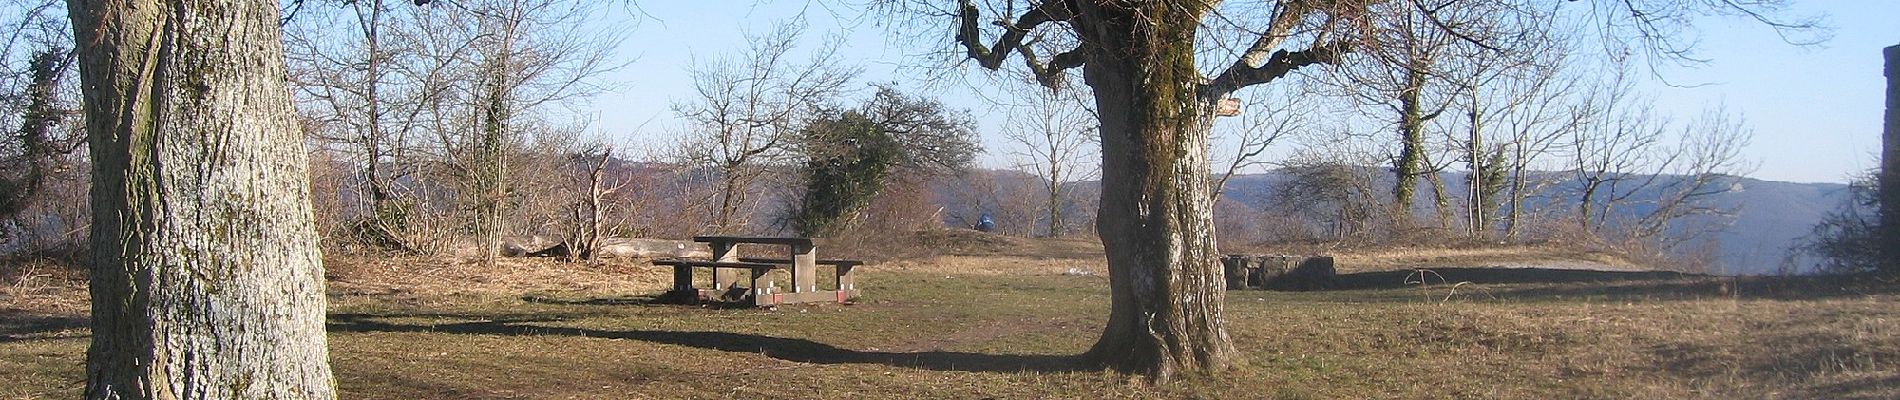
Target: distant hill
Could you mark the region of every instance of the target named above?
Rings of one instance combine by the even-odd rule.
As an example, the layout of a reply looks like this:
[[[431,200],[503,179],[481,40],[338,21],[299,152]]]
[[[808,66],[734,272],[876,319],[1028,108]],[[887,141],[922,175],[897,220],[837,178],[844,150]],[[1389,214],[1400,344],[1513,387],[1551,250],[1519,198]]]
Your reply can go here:
[[[1737,213],[1731,225],[1714,236],[1719,242],[1718,271],[1712,272],[1727,274],[1773,274],[1779,272],[1788,249],[1798,239],[1808,234],[1824,214],[1841,204],[1848,197],[1847,185],[1836,183],[1802,183],[1767,181],[1749,178],[1734,178],[1732,191],[1714,196],[1713,201],[1718,207],[1735,209]],[[1273,200],[1273,193],[1289,180],[1289,175],[1279,171],[1238,176],[1229,181],[1226,191],[1228,198],[1253,207],[1263,207]],[[1568,203],[1576,201],[1567,189],[1576,186],[1577,182],[1561,182],[1545,192],[1548,197],[1534,201]],[[1465,173],[1446,173],[1444,179],[1452,192],[1461,194],[1465,189]],[[1414,209],[1421,213],[1430,213],[1430,190],[1422,187]],[[1647,210],[1638,207],[1620,210],[1625,213],[1639,213]],[[1658,176],[1664,180],[1684,180],[1685,176]],[[1382,188],[1390,188],[1389,181],[1378,184]]]
[[[1728,268],[1722,272],[1734,274],[1775,274],[1788,249],[1798,239],[1810,233],[1813,226],[1821,220],[1825,214],[1842,204],[1849,196],[1848,185],[1836,183],[1796,183],[1742,179],[1739,190],[1719,195],[1716,201],[1725,206],[1737,207],[1740,211],[1732,226],[1720,234],[1722,265]],[[1803,269],[1792,272],[1808,272]]]

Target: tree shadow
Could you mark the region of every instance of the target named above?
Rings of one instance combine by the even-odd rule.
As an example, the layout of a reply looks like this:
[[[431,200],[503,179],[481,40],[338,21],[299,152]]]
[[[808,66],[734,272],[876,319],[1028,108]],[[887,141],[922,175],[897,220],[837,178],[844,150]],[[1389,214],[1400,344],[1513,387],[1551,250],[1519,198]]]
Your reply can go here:
[[[1454,267],[1450,268],[1429,268],[1342,274],[1335,277],[1333,288],[1346,290],[1367,289],[1391,289],[1414,287],[1422,280],[1428,284],[1470,282],[1476,284],[1570,283],[1668,280],[1699,276],[1675,272],[1657,271],[1604,271],[1536,268],[1488,268]]]
[[[1088,370],[1078,357],[1065,355],[999,355],[948,351],[894,352],[852,350],[810,340],[715,331],[607,330],[529,325],[533,323],[563,321],[569,319],[560,316],[520,317],[475,317],[478,321],[443,324],[408,324],[383,322],[378,319],[417,317],[412,315],[332,314],[328,328],[332,332],[393,332],[466,334],[516,336],[554,336],[623,339],[739,353],[761,354],[775,359],[814,364],[873,364],[941,371],[978,372],[1067,372]]]
[[[89,319],[82,315],[61,315],[18,313],[0,313],[0,343],[55,338],[74,338],[88,336],[84,334],[65,336],[47,336],[53,333],[89,327]]]
[[[1695,277],[1669,280],[1647,281],[1633,281],[1593,285],[1552,285],[1509,289],[1496,292],[1500,296],[1519,298],[1583,298],[1594,297],[1617,300],[1698,300],[1716,298],[1729,298],[1747,300],[1771,300],[1794,301],[1851,298],[1900,293],[1893,285],[1851,281],[1829,277]]]
[[[633,295],[608,297],[564,298],[542,295],[525,295],[518,298],[522,301],[528,303],[577,306],[670,306],[713,309],[760,309],[746,293],[746,288],[741,287],[718,297],[699,299],[687,299],[669,298],[665,295]]]
[[[1605,271],[1527,268],[1432,268],[1426,269],[1372,272],[1338,275],[1330,288],[1334,290],[1384,290],[1420,287],[1420,282],[1433,287],[1443,287],[1462,283],[1504,286],[1487,288],[1484,293],[1497,298],[1525,300],[1579,298],[1598,298],[1616,300],[1693,300],[1715,298],[1803,300],[1900,294],[1900,285],[1860,276],[1777,276],[1727,277],[1664,271]]]
[[[524,295],[519,298],[524,302],[541,304],[564,305],[647,305],[656,303],[656,296],[634,296],[600,297],[576,299],[569,299],[540,295]]]
[[[1826,323],[1806,324],[1819,330],[1797,329],[1775,333],[1764,332],[1756,335],[1754,346],[1761,350],[1737,350],[1730,345],[1710,343],[1677,343],[1654,346],[1648,350],[1661,360],[1655,365],[1659,371],[1706,382],[1719,381],[1758,382],[1778,389],[1791,398],[1862,399],[1891,399],[1900,392],[1900,376],[1886,365],[1896,354],[1865,343],[1849,343],[1843,338],[1826,338]]]
[[[1900,395],[1900,376],[1890,375],[1883,376],[1869,376],[1846,380],[1839,382],[1811,386],[1798,391],[1802,395],[1793,397],[1828,398],[1845,400],[1854,399],[1892,399]]]

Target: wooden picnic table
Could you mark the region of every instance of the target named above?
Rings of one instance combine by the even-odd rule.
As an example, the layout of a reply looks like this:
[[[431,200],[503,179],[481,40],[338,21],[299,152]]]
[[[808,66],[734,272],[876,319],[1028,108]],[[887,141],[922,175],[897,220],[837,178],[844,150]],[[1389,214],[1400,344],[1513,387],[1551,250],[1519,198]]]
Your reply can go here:
[[[713,255],[710,260],[679,258],[653,260],[654,265],[671,266],[674,270],[674,288],[663,297],[689,301],[707,298],[732,298],[734,293],[742,293],[758,306],[771,306],[780,304],[831,301],[842,303],[859,296],[852,270],[863,263],[857,260],[819,259],[816,254],[817,247],[812,238],[790,237],[696,236],[693,241],[707,243]],[[740,255],[740,245],[781,247],[783,257],[744,257]],[[817,283],[818,265],[830,265],[835,267],[835,290],[819,290]],[[692,271],[697,268],[707,268],[713,270],[713,287],[709,294],[694,286]],[[792,279],[790,292],[779,289],[770,273],[774,269],[788,269]],[[740,270],[751,271],[744,293],[737,290],[741,281]]]

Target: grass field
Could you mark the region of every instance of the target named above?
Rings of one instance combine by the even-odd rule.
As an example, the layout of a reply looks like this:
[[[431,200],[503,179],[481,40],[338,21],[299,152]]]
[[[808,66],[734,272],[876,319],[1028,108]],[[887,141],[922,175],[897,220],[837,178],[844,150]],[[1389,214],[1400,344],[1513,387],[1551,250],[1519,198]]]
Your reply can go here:
[[[863,269],[864,298],[856,304],[751,309],[648,304],[665,282],[664,270],[636,265],[576,266],[529,260],[489,266],[407,260],[331,261],[330,346],[342,399],[915,398],[1264,398],[1268,399],[1411,398],[1900,398],[1900,299],[1887,283],[1839,279],[1744,279],[1637,275],[1614,272],[1574,274],[1524,272],[1492,284],[1471,270],[1425,286],[1407,284],[1399,273],[1360,276],[1362,289],[1314,292],[1231,291],[1228,296],[1227,326],[1242,355],[1236,368],[1155,387],[1138,378],[1083,367],[1069,357],[1090,346],[1107,313],[1107,284],[1098,261],[986,253],[885,262]],[[56,276],[22,280],[16,266],[0,306],[0,398],[75,398],[81,393],[85,344],[83,289]]]

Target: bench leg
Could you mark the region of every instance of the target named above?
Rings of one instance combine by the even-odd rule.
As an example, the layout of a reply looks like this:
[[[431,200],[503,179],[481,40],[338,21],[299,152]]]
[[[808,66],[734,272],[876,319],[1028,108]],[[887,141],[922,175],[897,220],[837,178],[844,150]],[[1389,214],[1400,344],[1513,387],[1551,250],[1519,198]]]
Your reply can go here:
[[[682,292],[693,290],[692,268],[685,266],[675,266],[673,273],[673,290]]]
[[[658,300],[662,302],[687,303],[692,303],[697,301],[699,297],[698,291],[693,287],[692,272],[692,267],[675,265],[673,268],[673,288],[661,296]]]
[[[838,294],[838,302],[843,303],[857,296],[857,292],[855,288],[855,276],[851,274],[854,265],[846,264],[839,264],[836,268],[836,286]]]
[[[808,293],[816,291],[816,265],[815,246],[792,245],[789,258],[793,261],[792,275],[793,293]]]
[[[772,306],[777,304],[775,281],[769,275],[769,269],[752,269],[750,283],[754,302],[756,306]]]
[[[738,272],[727,268],[713,268],[714,291],[721,293],[732,289],[740,280]],[[726,243],[713,243],[711,248],[714,261],[723,262],[736,262],[739,256],[736,244]]]

